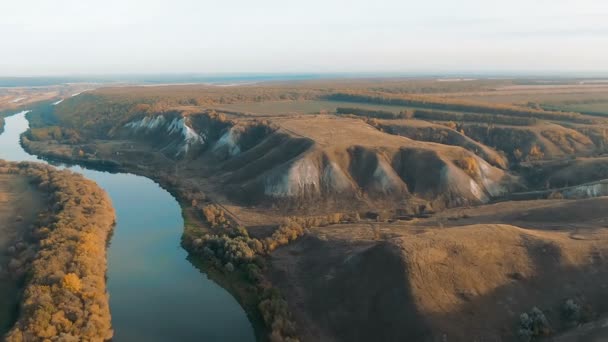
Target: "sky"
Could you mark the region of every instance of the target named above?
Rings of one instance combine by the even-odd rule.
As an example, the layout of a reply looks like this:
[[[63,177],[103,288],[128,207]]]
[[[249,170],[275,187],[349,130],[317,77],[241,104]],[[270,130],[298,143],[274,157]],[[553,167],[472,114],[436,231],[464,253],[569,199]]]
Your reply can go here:
[[[602,0],[423,0],[344,0],[169,0],[1,0],[0,5],[0,76],[28,76],[142,73],[351,73],[363,72],[426,73],[590,72],[607,73],[608,66],[608,1]]]

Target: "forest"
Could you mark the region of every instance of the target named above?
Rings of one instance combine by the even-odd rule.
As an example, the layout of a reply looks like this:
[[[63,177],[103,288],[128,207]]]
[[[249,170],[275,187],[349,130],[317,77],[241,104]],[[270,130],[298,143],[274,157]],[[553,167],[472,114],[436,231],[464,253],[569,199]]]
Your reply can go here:
[[[74,341],[104,341],[112,338],[112,332],[106,284],[106,246],[115,221],[114,210],[108,195],[94,183],[81,175],[66,170],[60,171],[46,165],[25,162],[15,163],[0,161],[0,173],[25,175],[45,195],[48,208],[39,214],[37,222],[26,234],[26,243],[30,246],[14,256],[24,275],[24,286],[17,321],[5,338],[7,342],[49,340]],[[32,249],[36,253],[25,253]]]

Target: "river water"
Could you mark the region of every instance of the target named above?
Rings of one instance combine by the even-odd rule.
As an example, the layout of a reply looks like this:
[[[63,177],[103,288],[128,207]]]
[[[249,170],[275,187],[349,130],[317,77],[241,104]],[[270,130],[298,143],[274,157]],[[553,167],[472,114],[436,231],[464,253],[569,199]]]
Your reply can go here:
[[[108,251],[108,277],[107,286],[109,293],[113,327],[115,332],[113,341],[255,341],[253,329],[243,309],[229,293],[209,279],[187,260],[187,253],[179,246],[184,224],[179,205],[170,194],[148,178],[124,173],[111,173],[75,166],[68,169],[83,174],[108,192],[111,198],[117,214],[117,222]],[[25,111],[5,119],[5,131],[0,136],[0,158],[11,161],[43,161],[23,150],[19,142],[19,137],[28,127]]]

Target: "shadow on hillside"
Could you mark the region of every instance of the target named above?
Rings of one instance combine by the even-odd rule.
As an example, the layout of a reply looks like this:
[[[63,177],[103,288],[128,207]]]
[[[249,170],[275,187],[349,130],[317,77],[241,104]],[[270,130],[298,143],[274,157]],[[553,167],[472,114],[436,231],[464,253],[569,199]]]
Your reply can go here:
[[[298,320],[303,340],[378,341],[426,341],[430,336],[430,329],[415,307],[408,280],[401,258],[401,252],[392,244],[385,242],[347,242],[334,240],[330,243],[311,236],[306,236],[294,246],[280,250],[274,257],[273,283],[278,284],[286,294],[291,307]]]
[[[479,296],[463,296],[463,303],[457,311],[425,317],[440,329],[434,332],[434,341],[518,341],[516,334],[520,314],[536,306],[544,312],[554,333],[568,329],[561,315],[561,307],[567,299],[573,299],[585,306],[595,315],[608,311],[608,298],[605,285],[608,280],[608,266],[600,252],[593,252],[590,258],[591,263],[583,267],[560,267],[561,251],[556,245],[537,240],[529,240],[525,242],[530,257],[533,261],[536,275],[528,279],[517,273],[508,275],[511,281],[489,293]]]

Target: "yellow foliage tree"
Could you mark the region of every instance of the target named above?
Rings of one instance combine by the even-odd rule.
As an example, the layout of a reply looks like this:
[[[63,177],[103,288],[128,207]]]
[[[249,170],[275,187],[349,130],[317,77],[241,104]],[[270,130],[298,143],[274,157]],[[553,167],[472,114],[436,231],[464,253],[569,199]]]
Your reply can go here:
[[[62,287],[72,292],[76,293],[80,291],[82,287],[82,284],[80,279],[76,274],[72,273],[68,273],[63,277],[62,282]]]

